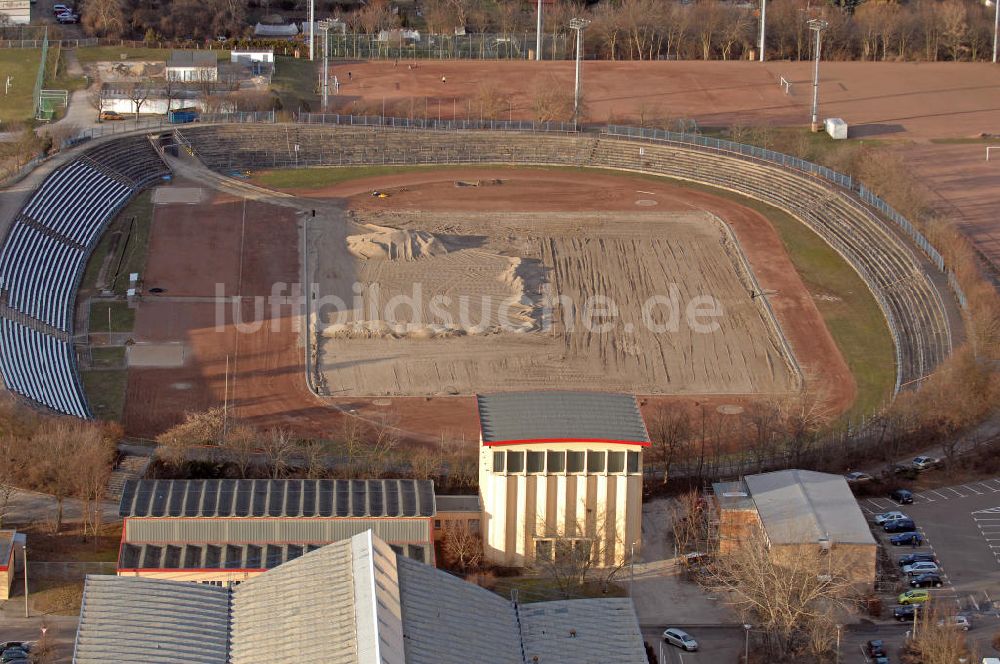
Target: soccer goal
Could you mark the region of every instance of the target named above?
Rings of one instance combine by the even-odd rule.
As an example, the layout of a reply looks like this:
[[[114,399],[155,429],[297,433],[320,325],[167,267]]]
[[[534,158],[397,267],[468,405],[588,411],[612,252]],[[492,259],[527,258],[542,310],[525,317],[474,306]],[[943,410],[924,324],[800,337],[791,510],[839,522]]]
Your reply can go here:
[[[986,146],[986,161],[991,161],[991,151],[1000,151],[1000,146]],[[997,158],[1000,159],[1000,157]]]

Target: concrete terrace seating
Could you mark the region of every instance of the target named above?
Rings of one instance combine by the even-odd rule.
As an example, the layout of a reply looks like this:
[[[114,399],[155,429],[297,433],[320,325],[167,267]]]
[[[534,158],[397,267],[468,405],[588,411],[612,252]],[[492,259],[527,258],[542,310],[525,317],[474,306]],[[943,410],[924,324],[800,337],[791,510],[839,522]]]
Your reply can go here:
[[[49,177],[23,210],[24,216],[81,245],[87,246],[94,240],[101,229],[103,221],[133,193],[130,187],[87,164],[83,161],[74,161]]]
[[[25,223],[15,223],[0,253],[0,285],[7,296],[7,306],[61,331],[69,331],[74,288],[78,269],[84,259],[83,250]]]
[[[73,349],[68,342],[4,318],[0,318],[0,339],[3,345],[3,351],[0,355],[0,365],[7,388],[23,395],[56,411],[84,418],[88,416],[88,409],[80,386],[75,375]]]
[[[99,165],[121,176],[133,187],[140,189],[170,172],[147,136],[133,136],[104,143],[86,151],[83,156],[90,159]]]
[[[490,163],[544,164],[599,167],[653,173],[728,189],[783,209],[815,231],[849,262],[870,287],[884,314],[895,344],[899,385],[928,375],[951,351],[950,326],[941,295],[912,248],[889,230],[889,225],[849,193],[813,176],[742,157],[685,146],[569,134],[521,132],[441,131],[348,126],[292,125],[269,125],[250,128],[238,126],[186,127],[181,130],[205,164],[219,171],[319,165]]]
[[[91,251],[109,221],[139,189],[169,171],[147,138],[139,136],[105,142],[57,169],[46,178],[16,216],[0,250],[0,367],[7,388],[55,411],[86,418],[90,413],[76,372],[76,358],[71,342],[76,285]]]

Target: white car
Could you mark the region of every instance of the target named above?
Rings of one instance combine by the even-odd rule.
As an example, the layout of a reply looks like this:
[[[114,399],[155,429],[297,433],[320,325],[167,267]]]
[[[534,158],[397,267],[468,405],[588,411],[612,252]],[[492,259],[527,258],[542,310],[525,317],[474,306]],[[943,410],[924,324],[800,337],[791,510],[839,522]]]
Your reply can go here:
[[[698,642],[683,630],[676,628],[669,628],[664,631],[663,636],[664,640],[673,645],[688,651],[698,651]]]
[[[939,568],[936,563],[928,561],[921,561],[907,565],[902,568],[902,573],[909,575],[913,575],[929,573],[935,573],[939,572]]]
[[[914,469],[921,471],[933,468],[939,463],[939,459],[929,456],[918,456],[912,460],[911,464]]]
[[[846,482],[853,484],[868,482],[873,481],[874,477],[867,473],[855,471],[845,475]]]
[[[938,626],[947,626],[954,627],[963,631],[968,631],[971,627],[971,623],[968,617],[964,615],[956,615],[943,620],[938,621]]]
[[[874,516],[874,521],[879,525],[883,525],[888,522],[906,519],[910,517],[899,511],[891,511],[883,513]]]

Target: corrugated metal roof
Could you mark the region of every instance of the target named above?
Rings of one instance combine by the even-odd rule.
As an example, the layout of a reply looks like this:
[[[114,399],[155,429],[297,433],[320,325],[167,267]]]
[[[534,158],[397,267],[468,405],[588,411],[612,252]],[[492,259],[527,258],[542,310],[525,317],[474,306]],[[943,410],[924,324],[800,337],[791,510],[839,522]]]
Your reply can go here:
[[[741,481],[735,481],[733,482],[720,482],[712,484],[713,494],[721,509],[739,510],[750,509],[754,509],[754,505],[753,501],[750,497],[745,484]]]
[[[489,394],[477,396],[482,437],[485,443],[546,440],[594,441],[649,443],[649,437],[634,396],[622,394],[590,392],[539,391]]]
[[[217,66],[217,55],[215,51],[181,50],[174,50],[171,53],[167,62],[167,67],[208,67]]]
[[[513,605],[496,594],[429,566],[400,557],[397,560],[407,664],[469,664],[473,663],[506,664],[523,664],[518,631]]]
[[[480,512],[482,509],[479,495],[436,495],[436,505],[438,514],[450,512]]]
[[[75,649],[74,664],[107,664],[111,662],[131,664],[174,664],[178,662],[190,662],[196,664],[227,664],[231,591],[227,589],[205,585],[152,579],[91,575],[86,580]]]
[[[783,470],[745,477],[745,482],[755,505],[768,538],[772,543],[785,544],[812,542],[828,536],[833,543],[875,544],[870,528],[855,498],[843,476],[804,470]]]
[[[240,544],[215,543],[181,544],[141,543],[122,543],[118,565],[119,570],[148,569],[221,569],[270,569],[324,546],[328,542],[304,543],[275,543],[264,542]]]
[[[433,516],[435,512],[433,480],[387,479],[383,480],[129,480],[124,488],[120,504],[120,516],[125,517],[393,517]]]
[[[545,602],[519,605],[518,613],[526,662],[533,662],[536,655],[538,664],[561,664],[569,662],[576,664],[647,664],[642,635],[631,600],[624,598],[601,598]]]

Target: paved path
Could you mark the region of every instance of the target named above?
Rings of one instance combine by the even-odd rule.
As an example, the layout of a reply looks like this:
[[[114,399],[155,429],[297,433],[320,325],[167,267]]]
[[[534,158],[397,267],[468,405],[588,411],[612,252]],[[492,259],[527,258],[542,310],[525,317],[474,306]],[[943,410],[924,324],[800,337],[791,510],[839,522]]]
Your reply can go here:
[[[56,511],[56,499],[50,495],[26,490],[17,490],[11,498],[8,508],[8,512],[5,518],[8,522],[25,523],[49,520],[54,518]],[[66,498],[64,502],[64,521],[80,520],[82,513],[82,502],[74,498]],[[105,522],[113,521],[118,519],[118,503],[110,501],[102,501],[102,515]]]

